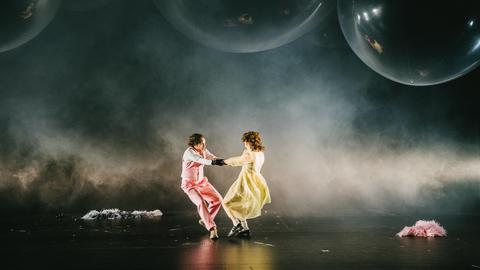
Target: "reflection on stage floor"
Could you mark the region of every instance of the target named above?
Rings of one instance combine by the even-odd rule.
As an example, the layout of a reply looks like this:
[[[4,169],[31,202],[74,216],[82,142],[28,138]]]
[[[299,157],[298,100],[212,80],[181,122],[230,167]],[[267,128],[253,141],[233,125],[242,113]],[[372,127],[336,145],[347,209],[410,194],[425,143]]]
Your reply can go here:
[[[250,222],[252,233],[251,239],[229,239],[225,236],[230,228],[228,220],[221,216],[218,220],[220,239],[214,242],[209,239],[205,230],[197,224],[198,218],[191,212],[166,213],[161,218],[153,219],[102,220],[88,221],[80,219],[81,214],[56,214],[5,216],[0,220],[0,238],[3,269],[30,269],[40,267],[60,269],[270,269],[480,269],[480,215],[420,216],[400,216],[390,215],[327,217],[285,217],[275,213],[270,213]],[[394,235],[405,226],[411,226],[417,219],[435,219],[447,230],[448,236],[441,238],[400,238]]]

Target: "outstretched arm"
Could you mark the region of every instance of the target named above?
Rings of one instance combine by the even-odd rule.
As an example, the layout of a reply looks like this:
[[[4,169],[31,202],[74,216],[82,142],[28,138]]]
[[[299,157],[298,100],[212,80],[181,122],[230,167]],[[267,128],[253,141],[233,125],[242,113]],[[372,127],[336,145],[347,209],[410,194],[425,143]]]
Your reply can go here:
[[[213,160],[212,161],[211,165],[215,165],[220,166],[227,165],[224,163],[224,159],[219,158],[210,152],[206,149],[205,150],[205,151],[207,159]]]
[[[250,152],[246,150],[240,155],[242,156],[232,157],[225,160],[224,159],[225,164],[231,166],[242,166],[245,164],[247,164],[253,162],[253,158]]]
[[[187,161],[192,161],[205,165],[212,165],[212,160],[206,159],[204,158],[192,149],[190,147],[185,153],[183,157],[184,160]]]
[[[219,158],[213,154],[209,151],[207,150],[209,149],[205,149],[207,159],[211,159],[211,160],[215,159]]]

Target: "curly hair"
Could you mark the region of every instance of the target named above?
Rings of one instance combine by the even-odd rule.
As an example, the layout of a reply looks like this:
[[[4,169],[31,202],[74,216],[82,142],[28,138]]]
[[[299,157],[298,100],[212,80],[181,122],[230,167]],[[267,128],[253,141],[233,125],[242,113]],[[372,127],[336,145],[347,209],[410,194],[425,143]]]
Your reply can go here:
[[[259,132],[253,131],[248,131],[242,135],[242,141],[248,143],[253,151],[264,151],[265,149],[266,148],[262,145],[262,141]]]
[[[188,145],[192,147],[201,143],[202,142],[202,138],[204,138],[203,134],[195,133],[191,135],[190,134],[188,141]]]

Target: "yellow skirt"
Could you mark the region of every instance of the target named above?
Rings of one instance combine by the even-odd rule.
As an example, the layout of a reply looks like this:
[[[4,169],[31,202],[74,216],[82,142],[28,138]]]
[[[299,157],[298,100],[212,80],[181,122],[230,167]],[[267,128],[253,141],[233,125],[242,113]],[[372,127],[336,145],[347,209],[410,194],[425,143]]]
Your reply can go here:
[[[254,218],[261,215],[261,210],[266,203],[271,203],[271,199],[268,187],[265,180],[262,175],[255,172],[244,170],[240,174],[236,181],[232,184],[224,198],[223,205],[228,214],[238,219],[243,220]]]

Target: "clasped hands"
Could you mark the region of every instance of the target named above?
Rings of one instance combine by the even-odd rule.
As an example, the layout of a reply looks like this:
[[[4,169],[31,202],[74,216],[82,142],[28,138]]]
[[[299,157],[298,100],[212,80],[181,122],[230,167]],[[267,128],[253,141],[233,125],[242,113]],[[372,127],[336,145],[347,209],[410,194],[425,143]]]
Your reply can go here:
[[[212,161],[212,165],[222,166],[227,164],[226,163],[225,164],[224,159],[215,159],[213,160]]]

